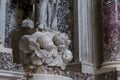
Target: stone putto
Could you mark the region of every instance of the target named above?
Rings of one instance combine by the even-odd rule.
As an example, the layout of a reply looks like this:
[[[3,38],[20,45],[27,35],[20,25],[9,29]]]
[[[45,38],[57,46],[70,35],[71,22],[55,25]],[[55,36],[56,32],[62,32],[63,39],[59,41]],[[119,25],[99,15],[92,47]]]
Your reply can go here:
[[[38,66],[44,65],[46,66],[59,67],[63,70],[65,69],[66,65],[67,64],[72,60],[73,56],[72,57],[72,52],[68,49],[71,42],[71,41],[68,36],[67,34],[59,32],[60,31],[52,31],[54,32],[47,31],[43,31],[41,32],[37,31],[31,35],[26,35],[22,36],[21,40],[20,41],[20,46],[19,44],[21,54],[24,55],[22,58],[24,64],[30,64]]]

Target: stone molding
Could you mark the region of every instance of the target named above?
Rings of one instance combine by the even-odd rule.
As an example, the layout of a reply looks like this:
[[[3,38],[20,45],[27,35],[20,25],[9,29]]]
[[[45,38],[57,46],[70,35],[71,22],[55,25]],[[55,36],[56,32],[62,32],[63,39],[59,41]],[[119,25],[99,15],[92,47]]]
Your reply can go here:
[[[102,67],[103,68],[116,68],[120,67],[120,61],[110,61],[108,62],[103,62]]]
[[[21,78],[21,76],[22,78],[24,73],[18,72],[8,71],[0,70],[0,80],[1,78],[5,79],[16,80]]]

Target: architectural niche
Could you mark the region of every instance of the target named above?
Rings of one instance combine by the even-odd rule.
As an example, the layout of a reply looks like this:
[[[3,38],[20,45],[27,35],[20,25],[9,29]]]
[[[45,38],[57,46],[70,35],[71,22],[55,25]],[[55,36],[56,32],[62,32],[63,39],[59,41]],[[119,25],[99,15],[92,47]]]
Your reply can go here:
[[[73,80],[119,80],[120,69],[119,71],[120,64],[119,60],[120,56],[119,45],[119,17],[120,0],[60,0],[57,8],[58,10],[56,14],[57,18],[57,29],[50,25],[44,26],[47,24],[41,25],[40,17],[34,17],[39,15],[40,13],[36,15],[39,3],[39,0],[35,4],[34,0],[0,0],[0,57],[0,79],[6,78],[12,80],[20,79],[23,75],[29,78],[33,76],[39,77],[36,75],[32,75],[31,72],[36,73],[49,73],[53,75],[56,74],[67,76],[73,78]],[[46,42],[53,46],[49,48],[42,44]],[[59,42],[66,44],[62,45],[65,49],[59,49]],[[61,53],[64,55],[54,55],[60,51],[65,50]],[[27,54],[21,59],[19,52],[20,53]],[[25,71],[29,72],[29,74],[24,75]],[[23,23],[28,23],[27,26],[21,24]],[[71,61],[72,57],[71,53],[73,53],[73,60]],[[44,55],[39,55],[40,51]],[[34,26],[29,26],[33,24],[34,22]],[[58,64],[59,60],[62,62]],[[43,78],[43,75],[39,75]],[[32,45],[27,45],[27,43],[30,44]],[[24,61],[22,61],[21,63],[20,59]],[[70,60],[71,62],[67,64]],[[57,75],[53,77],[58,77]],[[51,55],[49,54],[46,53],[51,53]],[[70,45],[70,41],[72,42]],[[40,44],[42,47],[40,48]],[[45,19],[47,18],[42,18]],[[53,50],[48,50],[51,49]],[[47,59],[46,57],[47,54]],[[49,55],[49,60],[48,58]],[[58,58],[60,59],[55,59]]]

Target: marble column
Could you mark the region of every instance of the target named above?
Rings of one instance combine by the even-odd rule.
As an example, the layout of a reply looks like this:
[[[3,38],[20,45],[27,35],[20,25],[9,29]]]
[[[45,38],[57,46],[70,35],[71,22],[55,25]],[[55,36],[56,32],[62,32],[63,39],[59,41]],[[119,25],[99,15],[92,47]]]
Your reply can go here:
[[[6,0],[0,0],[0,38],[2,42],[3,46],[4,45],[5,33],[5,17],[6,5]]]
[[[102,0],[102,16],[103,32],[103,43],[104,41],[103,45],[104,43],[103,49],[104,47],[103,51],[104,49],[103,53],[104,59],[104,63],[102,64],[103,68],[119,67],[120,67],[120,0]]]
[[[82,72],[85,73],[93,73],[94,67],[94,63],[93,59],[94,61],[93,57],[94,58],[93,52],[92,48],[93,50],[93,45],[92,40],[93,42],[92,35],[93,37],[92,28],[92,15],[91,17],[92,13],[91,15],[92,11],[91,13],[92,9],[92,0],[74,0],[74,45],[75,61],[78,63],[80,63]]]

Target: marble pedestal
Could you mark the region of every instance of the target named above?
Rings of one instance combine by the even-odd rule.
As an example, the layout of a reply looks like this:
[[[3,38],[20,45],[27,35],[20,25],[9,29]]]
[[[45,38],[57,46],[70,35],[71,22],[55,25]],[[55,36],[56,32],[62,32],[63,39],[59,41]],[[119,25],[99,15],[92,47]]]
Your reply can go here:
[[[57,75],[45,74],[33,74],[33,78],[28,79],[31,80],[73,80],[73,79],[68,77]]]
[[[120,80],[120,67],[118,68],[106,68],[96,71],[95,80]]]
[[[101,69],[96,71],[95,74],[95,80],[120,80],[120,61],[113,61],[109,62],[105,62],[102,64],[102,68]]]

